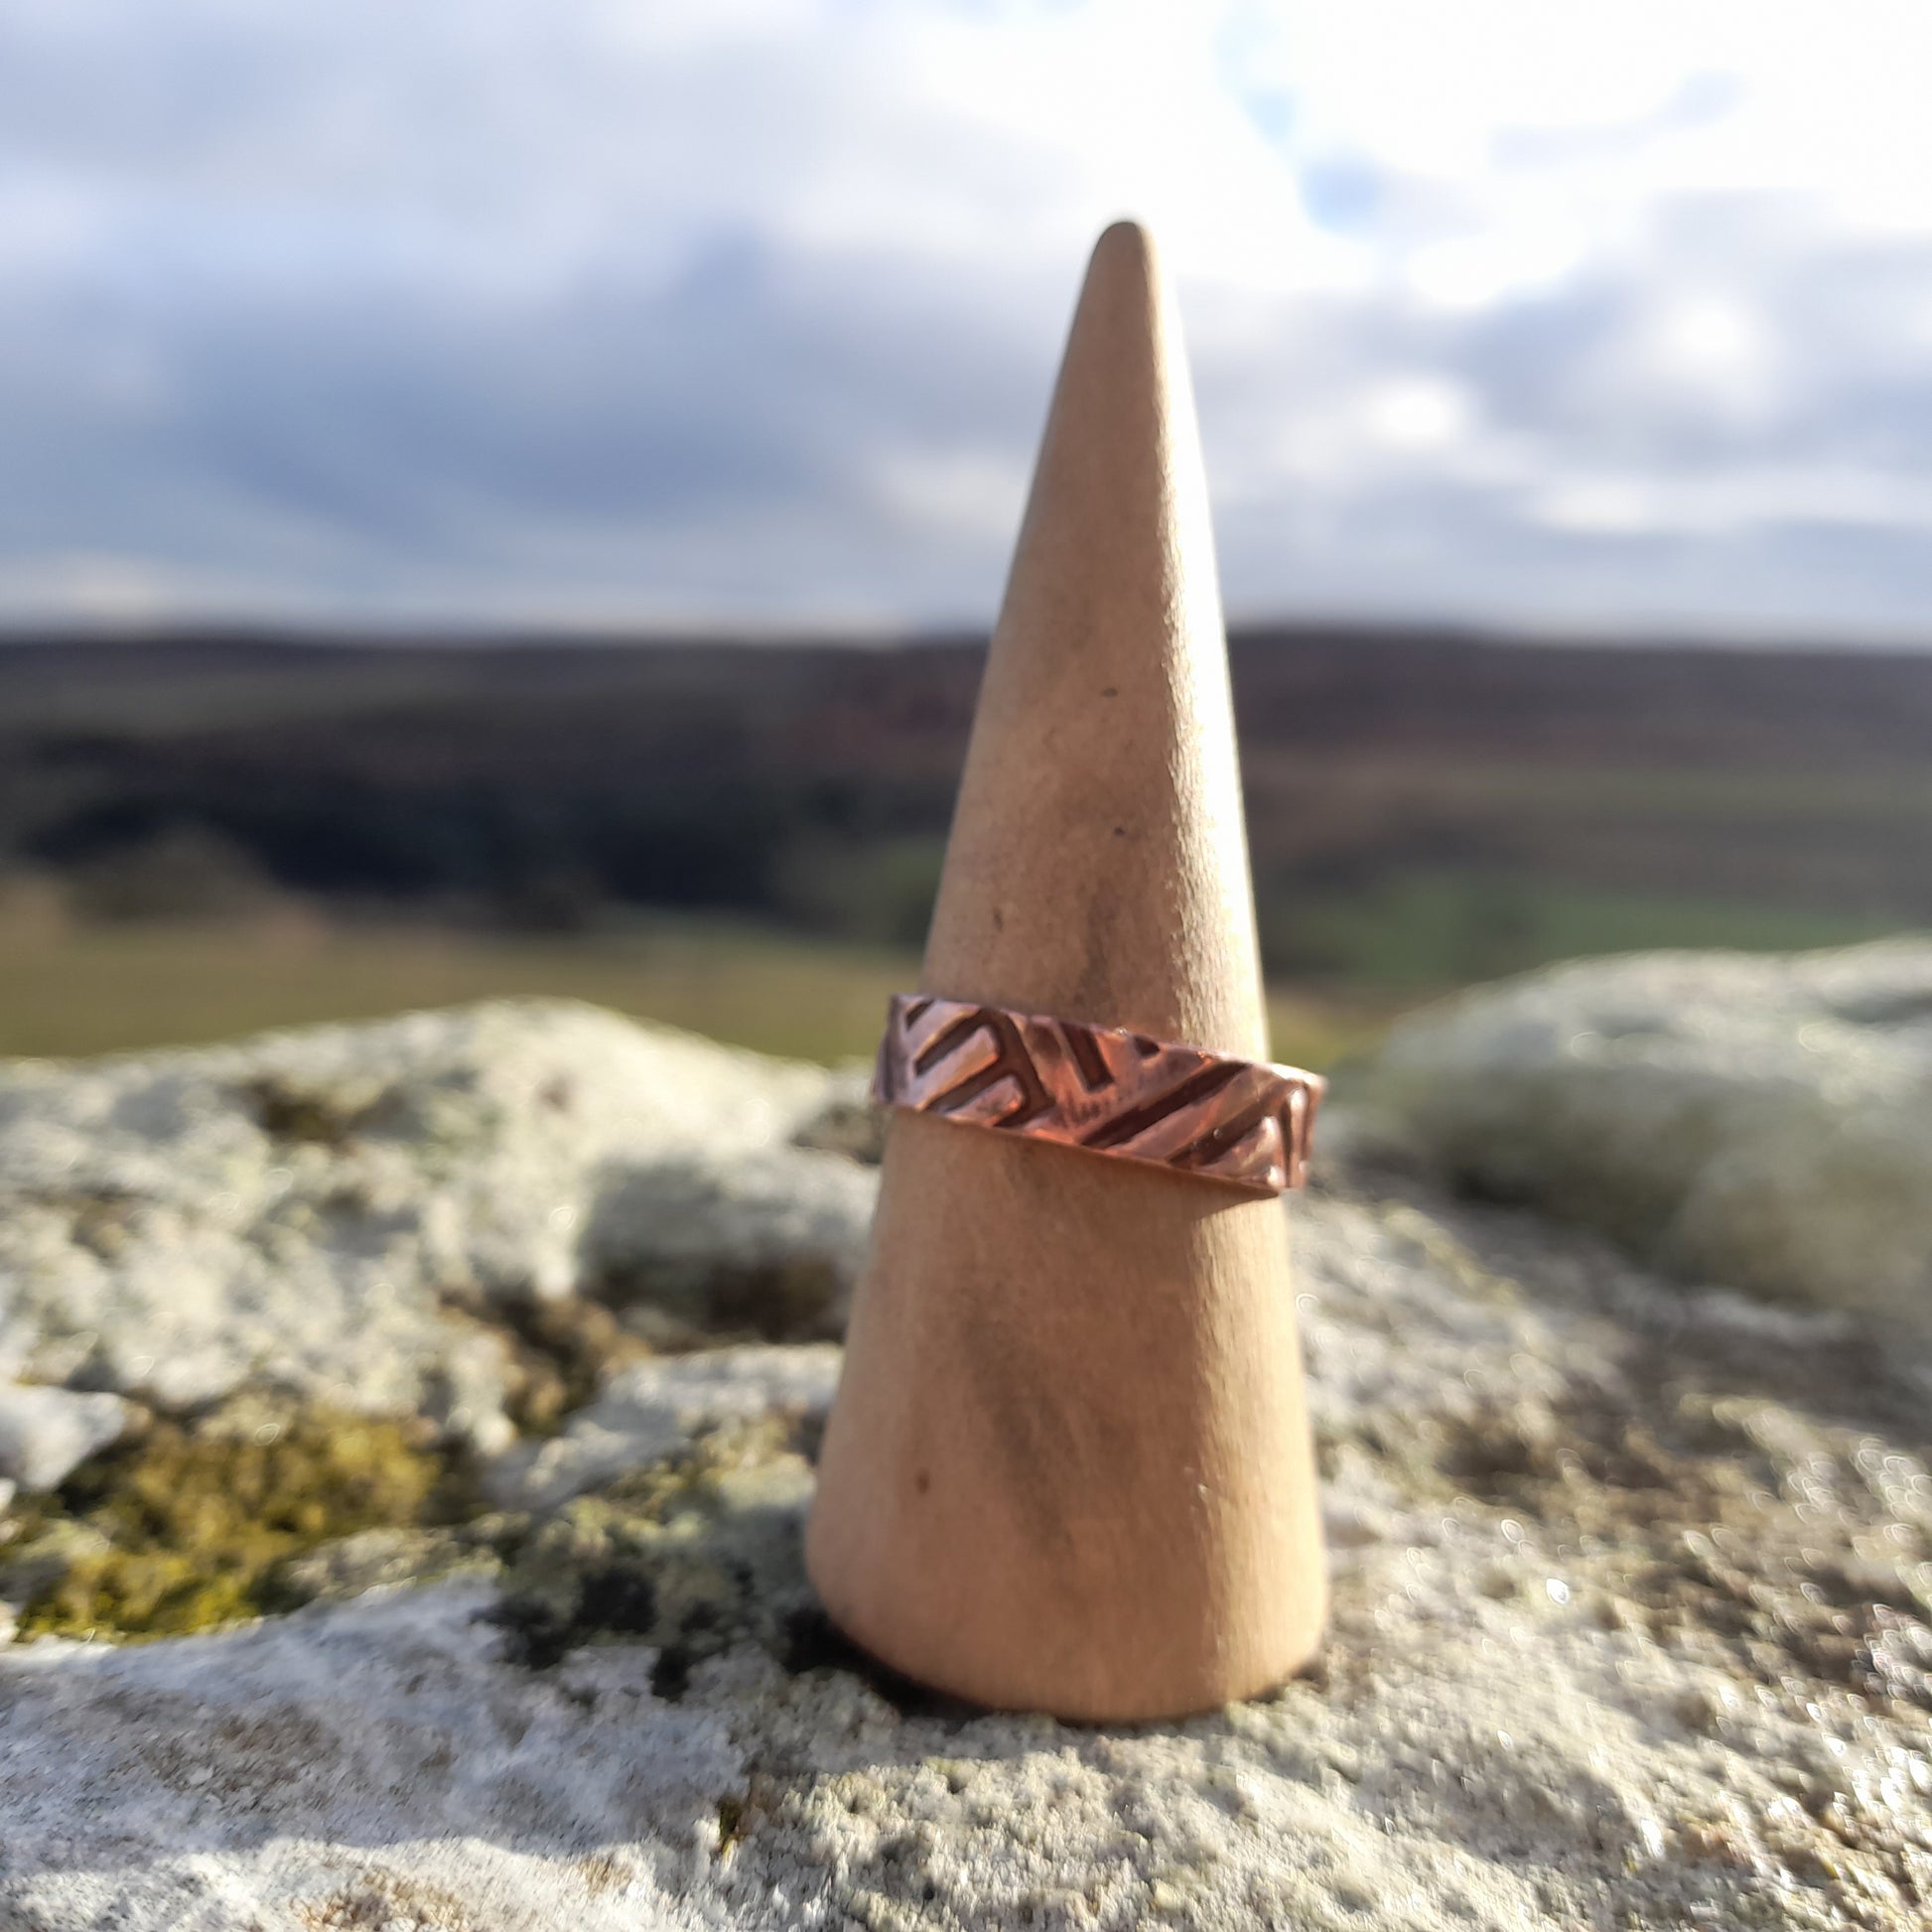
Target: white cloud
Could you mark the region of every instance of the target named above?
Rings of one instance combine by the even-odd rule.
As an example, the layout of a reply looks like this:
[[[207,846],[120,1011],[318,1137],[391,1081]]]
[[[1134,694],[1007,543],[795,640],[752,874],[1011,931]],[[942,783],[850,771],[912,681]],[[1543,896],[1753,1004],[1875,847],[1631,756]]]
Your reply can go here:
[[[1081,253],[1106,218],[1130,208],[1155,222],[1182,286],[1233,609],[1932,634],[1924,544],[1932,458],[1932,133],[1920,105],[1932,21],[1917,5],[1546,0],[1235,0],[1185,9],[1164,0],[691,0],[687,3],[334,0],[264,10],[221,0],[0,0],[0,614],[265,607],[351,617],[854,617],[945,621],[990,618]]]
[[[880,464],[877,477],[879,502],[886,513],[915,526],[977,542],[1002,543],[1016,529],[1026,494],[1028,471],[1011,450],[960,448],[943,451],[894,450]]]
[[[1471,398],[1462,386],[1428,375],[1394,378],[1376,386],[1367,397],[1366,417],[1369,434],[1374,440],[1393,449],[1405,451],[1432,451],[1453,446],[1468,435],[1473,412]]]

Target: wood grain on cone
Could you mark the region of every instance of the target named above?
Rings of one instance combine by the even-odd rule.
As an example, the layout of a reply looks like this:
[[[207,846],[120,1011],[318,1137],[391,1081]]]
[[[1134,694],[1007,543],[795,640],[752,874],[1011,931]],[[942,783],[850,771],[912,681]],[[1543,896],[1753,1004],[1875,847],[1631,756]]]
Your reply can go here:
[[[1282,1207],[1210,1182],[922,1115],[893,1117],[869,1266],[857,1296],[807,1542],[808,1569],[831,1615],[862,1647],[908,1676],[982,1704],[1098,1720],[1179,1715],[1271,1688],[1305,1664],[1318,1641],[1325,1591]],[[1152,1034],[1249,1057],[1267,1057],[1267,1040],[1219,605],[1193,413],[1175,325],[1148,236],[1125,223],[1100,237],[1073,324],[984,682],[924,965],[922,990]]]

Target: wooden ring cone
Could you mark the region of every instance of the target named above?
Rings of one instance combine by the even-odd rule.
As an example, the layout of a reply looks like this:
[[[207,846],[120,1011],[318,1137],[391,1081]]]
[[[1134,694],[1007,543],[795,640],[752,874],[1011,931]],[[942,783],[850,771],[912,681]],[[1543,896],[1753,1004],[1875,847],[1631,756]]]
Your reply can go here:
[[[854,1300],[842,1381],[825,1437],[805,1553],[811,1578],[832,1619],[864,1650],[909,1677],[979,1704],[1101,1722],[1183,1715],[1272,1689],[1304,1665],[1319,1643],[1326,1587],[1282,1205],[1199,1178],[898,1112],[891,1121],[870,1259]],[[1260,1060],[1268,1047],[1224,643],[1197,435],[1175,321],[1149,236],[1126,222],[1100,236],[1074,319],[983,685],[925,958],[920,990],[1143,1032]]]

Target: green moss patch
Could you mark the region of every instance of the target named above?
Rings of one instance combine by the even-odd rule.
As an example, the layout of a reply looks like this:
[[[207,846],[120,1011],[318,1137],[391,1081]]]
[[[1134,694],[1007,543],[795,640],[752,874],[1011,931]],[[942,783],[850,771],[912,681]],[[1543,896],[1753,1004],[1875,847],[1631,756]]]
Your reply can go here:
[[[287,1576],[292,1561],[326,1543],[369,1530],[444,1526],[475,1514],[478,1506],[459,1458],[419,1422],[365,1417],[317,1407],[274,1416],[256,1410],[217,1412],[195,1423],[157,1421],[142,1436],[85,1463],[14,1539],[6,1568],[34,1581],[20,1619],[20,1633],[138,1638],[183,1634],[292,1607],[304,1596]],[[64,1552],[50,1576],[34,1577],[38,1550]]]

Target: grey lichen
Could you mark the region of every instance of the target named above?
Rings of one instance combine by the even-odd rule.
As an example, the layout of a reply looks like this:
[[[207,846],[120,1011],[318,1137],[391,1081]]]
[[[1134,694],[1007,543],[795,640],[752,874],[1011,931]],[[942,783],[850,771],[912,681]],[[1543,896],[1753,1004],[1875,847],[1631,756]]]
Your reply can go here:
[[[546,1667],[582,1644],[617,1638],[646,1642],[657,1651],[650,1678],[659,1696],[682,1697],[694,1666],[741,1643],[754,1642],[778,1655],[815,1605],[802,1566],[802,1525],[812,1477],[790,1426],[776,1418],[708,1429],[682,1453],[623,1475],[596,1496],[576,1500],[531,1532],[508,1573],[498,1617],[506,1632],[506,1657],[527,1667]]]
[[[1354,1091],[1433,1166],[1469,1187],[1603,1229],[1650,1263],[1695,1281],[1722,1283],[1801,1304],[1864,1310],[1932,1334],[1932,1195],[1923,1182],[1932,1154],[1932,941],[1914,938],[1803,955],[1656,954],[1579,962],[1472,992],[1401,1022]]]

